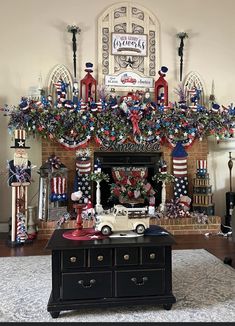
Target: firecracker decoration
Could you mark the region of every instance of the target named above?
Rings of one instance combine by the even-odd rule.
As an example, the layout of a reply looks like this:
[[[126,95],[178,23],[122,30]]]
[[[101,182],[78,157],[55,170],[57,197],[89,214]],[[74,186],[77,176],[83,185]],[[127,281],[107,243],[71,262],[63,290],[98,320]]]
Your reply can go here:
[[[173,174],[175,178],[174,181],[174,198],[180,198],[180,196],[186,196],[188,193],[188,187],[187,166],[187,157],[188,155],[183,146],[179,141],[176,146],[173,150],[172,152],[173,162]]]
[[[89,176],[91,172],[91,153],[89,149],[80,149],[76,151],[76,171],[74,183],[74,190],[73,188],[74,193],[75,193],[79,191],[83,192],[81,197],[77,199],[77,203],[82,204],[87,203],[90,199],[91,201],[91,183],[89,177]]]
[[[39,135],[44,138],[54,139],[68,150],[76,150],[89,145],[90,141],[95,141],[97,146],[110,146],[115,143],[120,144],[129,142],[146,145],[151,144],[161,145],[165,143],[174,148],[179,141],[186,148],[192,145],[196,139],[201,140],[205,137],[212,135],[219,141],[223,138],[229,138],[234,137],[235,123],[235,110],[233,104],[227,106],[211,103],[208,108],[200,104],[201,90],[194,86],[187,94],[181,85],[178,103],[168,102],[168,94],[167,83],[164,78],[168,68],[163,66],[159,72],[160,76],[155,88],[155,98],[153,102],[149,97],[149,92],[133,91],[122,97],[115,96],[115,92],[108,93],[103,86],[99,86],[99,98],[97,102],[94,96],[88,96],[83,99],[78,97],[78,92],[74,92],[72,100],[67,98],[67,88],[73,86],[66,84],[61,77],[55,85],[57,99],[53,102],[50,95],[42,97],[38,100],[22,97],[17,106],[6,106],[0,110],[9,118],[8,128],[11,133],[16,129],[24,129],[28,134]],[[88,72],[93,69],[89,65]]]

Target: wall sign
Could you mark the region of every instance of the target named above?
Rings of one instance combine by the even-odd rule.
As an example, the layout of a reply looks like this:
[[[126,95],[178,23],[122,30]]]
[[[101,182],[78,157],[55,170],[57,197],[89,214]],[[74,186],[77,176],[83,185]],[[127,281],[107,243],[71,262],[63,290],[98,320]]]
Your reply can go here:
[[[117,75],[106,75],[105,78],[105,85],[108,86],[131,86],[148,88],[152,88],[153,86],[153,78],[149,77],[142,77],[135,73],[131,71],[127,71]]]
[[[137,34],[117,33],[112,33],[112,54],[119,55],[128,55],[143,56],[147,56],[147,35],[145,34]]]

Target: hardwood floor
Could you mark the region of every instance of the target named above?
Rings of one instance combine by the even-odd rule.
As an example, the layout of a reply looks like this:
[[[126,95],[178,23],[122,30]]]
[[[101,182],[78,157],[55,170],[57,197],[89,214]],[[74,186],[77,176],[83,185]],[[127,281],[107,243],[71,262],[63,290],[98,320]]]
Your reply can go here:
[[[204,249],[217,257],[223,261],[226,259],[228,261],[232,259],[231,266],[235,269],[235,243],[233,241],[231,236],[227,237],[220,235],[211,235],[207,237],[203,235],[175,235],[176,244],[172,248],[176,250],[179,249]],[[5,233],[0,233],[0,257],[13,256],[22,256],[41,255],[45,255],[50,254],[50,251],[45,249],[46,244],[48,240],[39,240],[35,239],[31,244],[25,244],[17,247],[11,248],[7,243],[7,239],[8,235]]]

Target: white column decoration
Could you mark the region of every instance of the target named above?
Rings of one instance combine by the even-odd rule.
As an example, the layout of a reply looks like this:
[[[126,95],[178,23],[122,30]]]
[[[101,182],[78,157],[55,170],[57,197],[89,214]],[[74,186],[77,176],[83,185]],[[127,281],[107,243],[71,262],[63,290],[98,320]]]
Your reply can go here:
[[[165,208],[166,196],[166,185],[165,181],[162,181],[162,185],[161,198],[162,200],[160,206],[160,211],[163,212],[164,212]]]
[[[95,209],[97,214],[98,212],[98,214],[103,212],[103,208],[101,204],[101,198],[100,185],[100,181],[97,180],[96,183],[96,202]]]

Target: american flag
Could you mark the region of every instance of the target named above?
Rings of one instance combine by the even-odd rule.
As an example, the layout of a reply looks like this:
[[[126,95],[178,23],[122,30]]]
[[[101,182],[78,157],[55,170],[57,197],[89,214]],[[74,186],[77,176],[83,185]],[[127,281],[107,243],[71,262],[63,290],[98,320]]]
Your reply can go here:
[[[174,191],[174,197],[177,198],[181,197],[183,194],[184,196],[188,194],[188,187],[187,166],[187,157],[188,155],[183,146],[179,141],[176,146],[172,152],[173,160],[173,175],[175,176]]]

